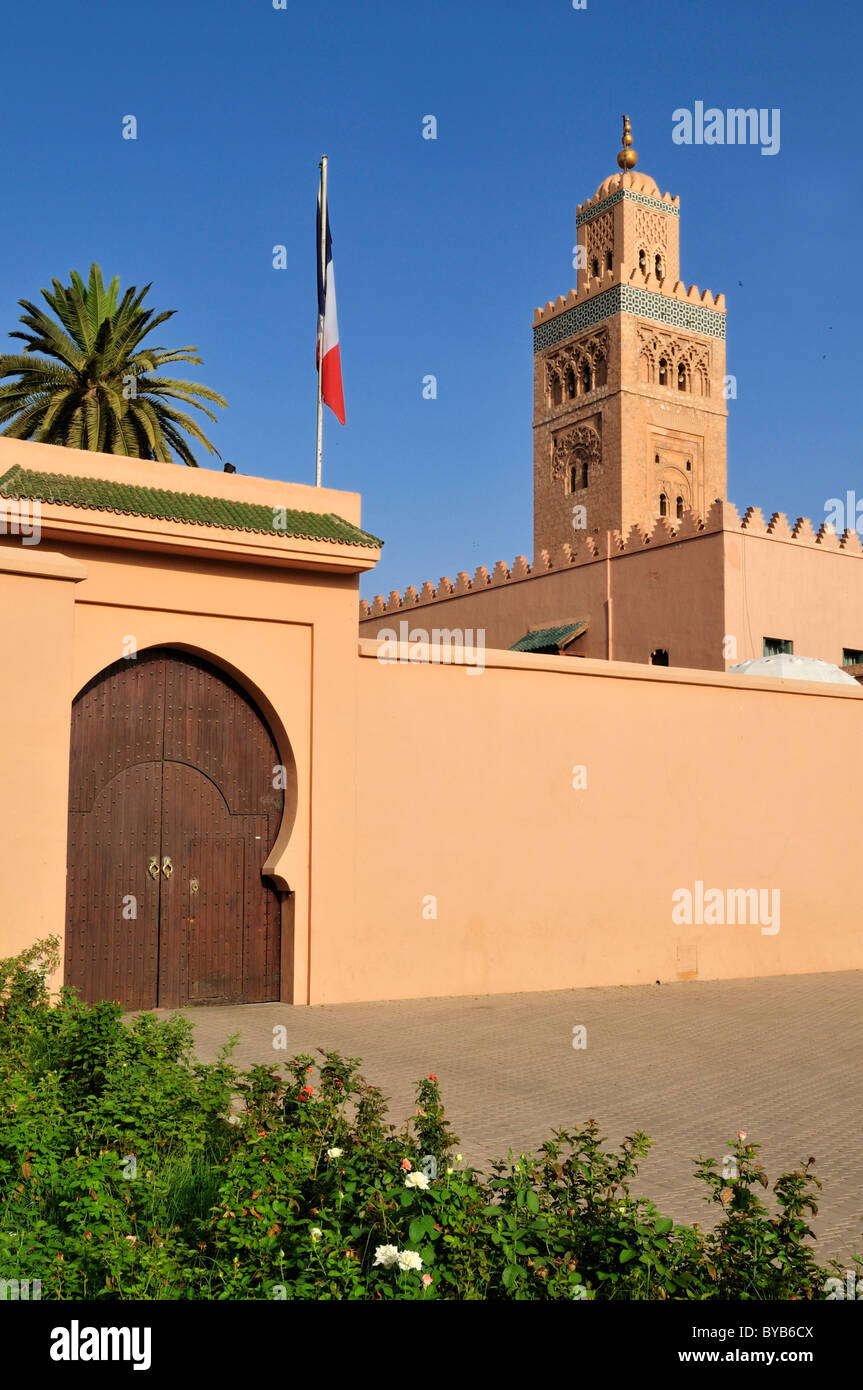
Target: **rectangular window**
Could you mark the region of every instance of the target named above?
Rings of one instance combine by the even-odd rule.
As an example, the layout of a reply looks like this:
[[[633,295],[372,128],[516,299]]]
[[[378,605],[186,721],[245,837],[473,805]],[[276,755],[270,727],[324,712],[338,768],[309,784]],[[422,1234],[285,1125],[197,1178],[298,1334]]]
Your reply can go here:
[[[786,639],[781,639],[764,637],[763,642],[763,656],[770,656],[793,653],[793,641]]]
[[[863,650],[855,649],[843,648],[842,663],[843,667],[859,665],[863,664]]]

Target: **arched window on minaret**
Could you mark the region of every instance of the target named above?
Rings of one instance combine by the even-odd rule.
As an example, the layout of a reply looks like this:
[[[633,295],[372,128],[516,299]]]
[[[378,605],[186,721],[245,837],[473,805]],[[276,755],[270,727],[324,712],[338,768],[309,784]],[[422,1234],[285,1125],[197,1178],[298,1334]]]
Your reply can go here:
[[[685,364],[681,361],[678,366],[677,379],[677,386],[679,391],[687,391],[688,389],[687,373]]]
[[[595,365],[595,385],[598,387],[605,385],[607,382],[607,363],[604,355],[597,358]]]
[[[594,278],[598,278],[599,274],[599,262],[597,258],[593,258],[591,268],[591,273]]]
[[[662,279],[664,274],[663,264],[661,255],[657,253],[655,257],[655,274],[658,279]]]
[[[551,388],[551,402],[552,406],[559,406],[562,402],[563,391],[560,376],[556,376],[552,379]]]
[[[567,371],[566,376],[566,380],[567,396],[571,398],[575,397],[576,393],[576,385],[575,374],[571,366]]]
[[[643,248],[639,250],[638,261],[639,269],[641,273],[646,274],[647,272],[647,258],[645,250]]]
[[[667,385],[667,361],[665,358],[661,358],[659,362],[659,374],[658,379],[659,385],[663,386]]]
[[[678,520],[682,520],[684,515],[684,504],[682,496],[678,496],[676,502],[676,515]]]
[[[606,254],[606,270],[611,271],[613,267],[612,251],[610,249]]]
[[[591,369],[589,361],[585,361],[582,370],[582,386],[584,392],[590,392],[591,388]]]
[[[659,503],[660,517],[666,517],[668,513],[668,500],[666,494],[662,493],[660,494]]]
[[[578,471],[577,467],[574,463],[570,468],[570,493],[573,493],[578,490]]]

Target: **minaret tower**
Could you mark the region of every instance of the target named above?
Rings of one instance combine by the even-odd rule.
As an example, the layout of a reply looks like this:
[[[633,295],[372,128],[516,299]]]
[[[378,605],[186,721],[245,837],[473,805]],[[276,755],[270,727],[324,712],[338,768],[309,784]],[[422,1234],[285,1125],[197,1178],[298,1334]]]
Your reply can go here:
[[[618,173],[604,180],[593,197],[577,208],[576,288],[535,312],[534,551],[576,540],[583,526],[588,536],[615,530],[625,536],[635,523],[651,531],[661,515],[675,528],[689,509],[703,518],[715,499],[726,496],[725,297],[684,285],[679,277],[679,198],[661,193],[652,178],[638,172],[629,119],[624,117]]]

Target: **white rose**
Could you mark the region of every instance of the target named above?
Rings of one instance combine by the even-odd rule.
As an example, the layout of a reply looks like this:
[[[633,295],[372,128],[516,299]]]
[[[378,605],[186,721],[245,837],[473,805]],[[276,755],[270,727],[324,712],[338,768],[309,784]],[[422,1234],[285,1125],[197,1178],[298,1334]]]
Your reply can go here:
[[[327,1150],[327,1157],[331,1159],[336,1159],[342,1156],[344,1150],[340,1147],[332,1147]]]
[[[313,1227],[310,1232],[312,1241],[316,1243],[322,1238],[323,1233],[320,1227]]]
[[[400,1269],[404,1271],[409,1270],[414,1270],[418,1271],[421,1269],[423,1262],[421,1257],[417,1252],[405,1250],[397,1254],[397,1261]]]
[[[412,1172],[407,1175],[405,1179],[405,1188],[418,1188],[421,1190],[427,1190],[429,1186],[429,1179],[426,1174],[419,1172]]]
[[[399,1258],[399,1253],[396,1246],[392,1245],[381,1245],[376,1247],[374,1263],[375,1267],[379,1265],[388,1268],[395,1264]]]

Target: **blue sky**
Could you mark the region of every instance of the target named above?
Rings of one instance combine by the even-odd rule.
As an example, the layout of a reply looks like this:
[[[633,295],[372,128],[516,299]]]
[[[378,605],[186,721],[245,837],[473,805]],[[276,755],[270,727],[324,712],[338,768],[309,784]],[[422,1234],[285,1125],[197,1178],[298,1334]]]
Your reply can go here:
[[[365,525],[387,541],[381,563],[362,585],[367,597],[532,550],[532,318],[534,307],[571,288],[575,209],[616,166],[621,111],[630,112],[640,169],[681,200],[681,278],[728,297],[728,363],[740,393],[729,405],[729,496],[738,503],[823,519],[825,499],[863,488],[857,418],[862,364],[856,289],[860,260],[859,58],[863,21],[854,5],[753,0],[662,6],[595,0],[576,12],[570,0],[439,0],[435,5],[291,0],[279,11],[270,0],[152,0],[148,6],[48,1],[9,8],[4,18],[5,203],[0,264],[0,344],[12,351],[18,299],[95,261],[124,284],[153,282],[151,303],[179,311],[158,338],[167,345],[197,344],[205,364],[190,371],[229,399],[211,438],[242,473],[314,481],[315,202],[320,154],[330,158],[330,204],[348,422],[344,429],[327,413],[323,482],[363,493]],[[671,139],[673,110],[704,105],[781,109],[781,150],[771,157],[750,146],[678,146]],[[422,399],[424,375],[438,378],[437,400]],[[121,138],[124,115],[138,121],[137,141]],[[423,116],[437,118],[438,139],[422,139]],[[287,270],[274,270],[272,247],[287,247]]]

